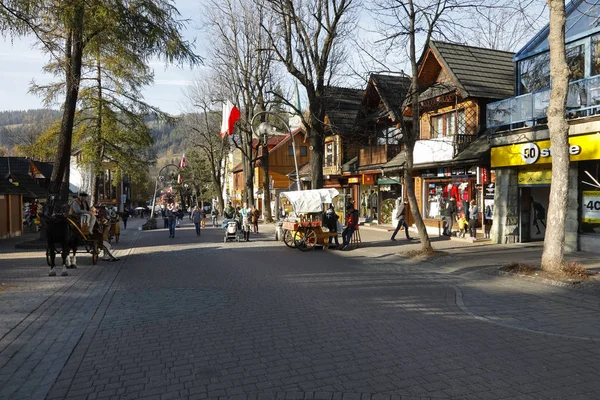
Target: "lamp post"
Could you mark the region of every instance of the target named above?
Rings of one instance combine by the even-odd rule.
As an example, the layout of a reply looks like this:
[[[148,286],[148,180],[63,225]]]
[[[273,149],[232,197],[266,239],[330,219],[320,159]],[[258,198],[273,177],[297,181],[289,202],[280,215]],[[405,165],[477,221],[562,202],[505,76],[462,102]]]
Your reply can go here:
[[[251,123],[252,128],[255,120],[258,116],[265,115],[269,115],[274,117],[280,121],[284,126],[289,133],[292,146],[294,161],[296,176],[297,190],[300,191],[300,181],[298,165],[297,160],[295,143],[293,135],[291,130],[285,120],[277,114],[269,111],[262,111],[255,114],[252,118]],[[259,138],[263,136],[266,144],[266,138],[269,132],[271,132],[273,128],[268,121],[264,121],[259,125],[258,129],[259,133]]]
[[[155,208],[155,203],[156,195],[158,184],[159,179],[163,171],[164,170],[169,167],[172,166],[178,169],[179,168],[177,165],[170,163],[171,164],[167,164],[160,169],[155,180],[155,188],[153,194],[152,204],[151,211],[150,219],[153,219]]]

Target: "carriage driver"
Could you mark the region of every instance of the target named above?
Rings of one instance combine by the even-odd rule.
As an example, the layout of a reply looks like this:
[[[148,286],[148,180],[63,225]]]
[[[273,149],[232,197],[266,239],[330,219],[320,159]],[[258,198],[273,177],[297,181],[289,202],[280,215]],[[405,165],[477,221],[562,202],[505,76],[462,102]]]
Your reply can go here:
[[[87,193],[83,192],[80,192],[78,197],[74,199],[72,203],[69,211],[69,215],[75,216],[79,216],[81,220],[80,222],[82,227],[86,222],[90,231],[91,231],[96,222],[96,217],[91,213],[89,204],[87,201]]]

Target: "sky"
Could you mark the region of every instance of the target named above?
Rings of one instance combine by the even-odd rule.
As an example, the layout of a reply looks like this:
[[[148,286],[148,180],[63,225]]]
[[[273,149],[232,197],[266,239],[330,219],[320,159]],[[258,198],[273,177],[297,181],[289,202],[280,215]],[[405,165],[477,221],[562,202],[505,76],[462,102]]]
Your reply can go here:
[[[35,40],[31,38],[13,39],[0,37],[0,111],[44,108],[40,97],[28,93],[30,85],[33,80],[39,84],[50,83],[53,79],[52,75],[43,73],[42,68],[50,59],[39,50],[34,48]],[[146,101],[168,113],[175,115],[183,113],[186,109],[185,89],[192,81],[200,76],[203,67],[199,66],[192,69],[188,66],[183,67],[165,66],[164,62],[157,61],[150,64],[155,74],[154,85],[147,88],[143,94]],[[188,28],[184,33],[184,37],[192,42],[198,34],[198,21],[193,17],[199,14],[199,1],[189,0],[177,0],[176,5],[183,18],[188,18],[192,21],[188,24]],[[201,48],[196,44],[195,53],[203,56]],[[50,108],[60,109],[58,104]]]

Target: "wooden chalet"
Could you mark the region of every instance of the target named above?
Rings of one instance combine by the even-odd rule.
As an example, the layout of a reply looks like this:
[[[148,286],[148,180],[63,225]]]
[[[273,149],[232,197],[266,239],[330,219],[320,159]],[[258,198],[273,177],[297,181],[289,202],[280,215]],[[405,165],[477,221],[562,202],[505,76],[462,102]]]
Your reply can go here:
[[[294,154],[291,139],[289,134],[283,134],[271,137],[268,141],[268,149],[269,153],[268,162],[268,170],[271,193],[271,201],[276,203],[275,212],[278,207],[278,197],[280,192],[290,190],[293,182],[291,178],[295,173]],[[308,149],[309,144],[304,129],[298,128],[292,131],[296,151],[296,155],[299,166],[308,163],[310,159],[310,153]],[[240,163],[233,168],[233,193],[231,197],[234,203],[241,205],[244,187],[243,164]],[[255,205],[262,211],[264,205],[263,192],[263,175],[264,171],[262,162],[259,159],[256,164],[254,173]],[[255,149],[258,144],[256,140],[252,142]],[[258,154],[260,157],[262,149],[259,148]]]
[[[512,61],[513,53],[442,42],[432,41],[424,51],[419,67],[418,79],[422,91],[419,96],[420,108],[420,138],[415,145],[413,157],[415,186],[419,207],[428,226],[438,226],[440,222],[440,213],[445,201],[451,196],[456,197],[458,207],[466,208],[469,200],[476,199],[481,208],[483,202],[482,183],[490,180],[489,159],[490,146],[487,137],[485,119],[486,104],[508,97],[513,93],[514,67]],[[392,174],[402,169],[406,158],[405,153],[401,153],[383,167],[385,173]],[[412,116],[411,104],[405,104],[404,116]]]

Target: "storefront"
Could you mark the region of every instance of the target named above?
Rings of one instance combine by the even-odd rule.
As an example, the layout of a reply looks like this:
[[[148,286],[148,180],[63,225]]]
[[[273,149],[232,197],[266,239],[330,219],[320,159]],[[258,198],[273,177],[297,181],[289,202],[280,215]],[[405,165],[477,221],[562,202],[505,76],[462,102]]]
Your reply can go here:
[[[545,235],[552,173],[552,160],[549,140],[541,140],[491,148],[491,164],[498,177],[495,199],[496,209],[492,233],[496,242],[505,242],[509,236],[515,236],[519,242],[543,240]],[[600,185],[593,181],[598,179],[600,172],[600,134],[572,136],[569,138],[571,167],[569,172],[568,203],[565,237],[565,250],[569,251],[597,249],[600,244],[600,204]]]
[[[468,218],[469,201],[476,199],[480,209],[483,205],[483,194],[482,187],[477,185],[482,182],[482,175],[487,177],[487,168],[475,166],[460,166],[454,167],[421,170],[419,176],[421,181],[422,189],[421,207],[423,211],[423,216],[426,223],[430,221],[429,225],[436,224],[441,218],[445,205],[450,198],[454,196],[459,212],[464,211]]]
[[[359,216],[367,222],[378,221],[380,200],[379,197],[379,189],[376,183],[376,174],[364,174],[360,176],[359,195],[359,200],[357,209],[359,210]]]

